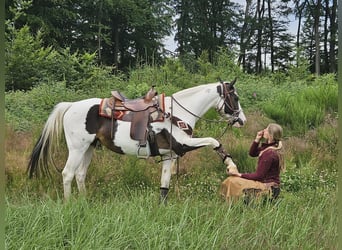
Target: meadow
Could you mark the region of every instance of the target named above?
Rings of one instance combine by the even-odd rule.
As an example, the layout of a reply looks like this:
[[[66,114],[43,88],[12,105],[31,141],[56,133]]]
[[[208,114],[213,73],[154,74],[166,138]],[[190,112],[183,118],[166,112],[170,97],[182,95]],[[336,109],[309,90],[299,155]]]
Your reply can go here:
[[[82,88],[69,88],[65,82],[43,83],[29,91],[11,91],[5,93],[6,129],[5,148],[6,210],[5,243],[7,249],[337,249],[337,121],[337,82],[334,75],[315,76],[293,70],[286,74],[271,74],[263,76],[255,76],[242,73],[223,56],[216,66],[198,62],[198,73],[190,72],[176,60],[167,62],[163,67],[142,67],[131,72],[128,79],[109,76],[96,70],[91,79],[84,80]],[[280,198],[274,203],[254,203],[247,205],[241,201],[233,205],[226,204],[218,194],[220,183],[226,178],[225,167],[215,152],[207,147],[187,154],[179,160],[179,167],[172,177],[167,206],[158,203],[161,165],[158,158],[145,160],[114,154],[101,146],[97,148],[87,176],[86,184],[88,192],[86,197],[79,197],[73,185],[74,196],[69,203],[63,203],[61,175],[54,171],[51,179],[47,178],[28,180],[25,172],[28,158],[49,113],[55,104],[62,101],[72,101],[92,97],[107,97],[112,89],[124,90],[125,94],[130,97],[141,96],[154,82],[159,92],[170,94],[180,89],[216,81],[218,76],[226,81],[238,76],[237,89],[248,121],[244,128],[231,128],[221,137],[226,125],[199,121],[194,135],[218,137],[223,146],[233,157],[241,173],[255,170],[256,159],[248,156],[249,146],[257,131],[265,127],[270,122],[276,122],[284,126],[284,143],[286,151],[286,171],[281,175],[282,184]],[[67,153],[62,143],[55,156],[57,166],[62,169]],[[205,117],[212,119],[218,118],[215,110],[210,110]]]

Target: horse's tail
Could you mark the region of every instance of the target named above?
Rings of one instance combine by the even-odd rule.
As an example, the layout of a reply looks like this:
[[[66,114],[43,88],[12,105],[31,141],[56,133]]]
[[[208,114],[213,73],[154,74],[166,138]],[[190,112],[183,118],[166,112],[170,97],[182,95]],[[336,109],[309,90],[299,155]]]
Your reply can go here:
[[[28,175],[30,179],[35,175],[38,177],[40,173],[43,175],[50,174],[48,167],[49,163],[53,163],[52,154],[53,148],[53,144],[56,142],[58,146],[60,136],[63,131],[63,118],[66,111],[71,107],[72,103],[70,102],[63,102],[56,105],[54,109],[48,118],[41,134],[35,145],[31,154],[27,169]]]

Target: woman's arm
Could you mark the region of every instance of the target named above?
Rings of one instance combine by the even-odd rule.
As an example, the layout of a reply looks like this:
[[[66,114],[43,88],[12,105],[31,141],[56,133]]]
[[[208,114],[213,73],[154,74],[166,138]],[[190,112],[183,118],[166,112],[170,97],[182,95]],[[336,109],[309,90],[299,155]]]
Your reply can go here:
[[[273,154],[271,150],[269,151],[267,151],[262,154],[259,159],[257,168],[255,172],[251,173],[242,173],[240,177],[247,179],[260,181],[264,179],[267,175],[272,165],[273,161]]]
[[[258,156],[260,152],[259,147],[259,142],[253,141],[250,147],[249,154],[252,157],[256,157]]]
[[[261,139],[263,136],[263,132],[264,134],[263,129],[262,131],[258,131],[256,136],[250,148],[249,155],[252,157],[257,157],[259,155],[260,151],[259,146],[258,148]]]

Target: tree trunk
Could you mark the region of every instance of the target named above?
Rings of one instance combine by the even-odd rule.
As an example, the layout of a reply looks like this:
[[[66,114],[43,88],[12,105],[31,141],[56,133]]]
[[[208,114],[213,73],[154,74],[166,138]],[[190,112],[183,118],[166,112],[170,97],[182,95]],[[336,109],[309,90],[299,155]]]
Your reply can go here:
[[[299,54],[300,40],[300,34],[302,22],[303,12],[304,8],[305,10],[306,1],[304,1],[301,5],[299,0],[297,1],[296,2],[296,7],[298,18],[298,22],[296,38],[296,44],[297,54],[298,52]],[[296,60],[296,65],[298,68],[299,64],[299,57],[300,55],[298,54]]]
[[[329,72],[330,64],[329,60],[328,43],[328,36],[329,32],[328,23],[330,9],[329,4],[329,0],[325,0],[325,5],[324,9],[325,13],[324,18],[324,30],[323,34],[324,38],[323,45],[324,49],[323,56],[324,54],[323,69],[323,73],[325,73]]]
[[[337,34],[336,36],[337,30],[337,21],[336,17],[337,9],[337,0],[333,0],[333,4],[331,9],[330,24],[330,44],[329,49],[330,57],[329,55],[330,63],[330,72],[334,73],[337,72],[336,58],[335,49],[337,38]]]
[[[271,5],[271,0],[268,0],[268,15],[269,21],[270,39],[270,52],[271,68],[272,74],[274,71],[274,40],[273,25]],[[265,63],[266,65],[266,62]]]
[[[257,33],[257,46],[256,65],[256,73],[260,74],[262,71],[262,61],[261,59],[262,55],[261,51],[262,45],[262,33],[263,29],[262,25],[263,21],[262,22],[264,11],[264,0],[261,4],[261,0],[258,0],[257,3],[257,10],[258,14],[257,19],[258,24]]]
[[[246,53],[247,41],[245,40],[249,40],[247,36],[248,36],[248,32],[250,34],[247,29],[248,21],[249,17],[249,13],[251,2],[253,0],[246,0],[246,4],[245,11],[243,27],[242,28],[240,38],[240,53],[238,61],[238,65],[241,65],[242,63],[243,72],[246,72]]]
[[[315,55],[315,71],[316,75],[320,76],[320,39],[319,32],[320,16],[321,4],[321,0],[317,0],[317,5],[315,6],[314,13],[314,26],[315,44],[315,50],[316,48]]]
[[[117,70],[119,65],[119,48],[120,50],[119,43],[119,28],[116,24],[116,22],[117,21],[113,20],[113,24],[112,28],[114,45],[113,52],[114,60],[113,65],[114,63],[115,70]]]
[[[103,2],[104,1],[100,0],[99,12],[98,21],[98,38],[97,36],[98,42],[98,60],[101,64],[102,55],[101,54],[101,48],[102,50],[101,45],[102,47],[101,42],[101,38],[102,34],[100,33],[102,32],[101,29],[102,10]]]

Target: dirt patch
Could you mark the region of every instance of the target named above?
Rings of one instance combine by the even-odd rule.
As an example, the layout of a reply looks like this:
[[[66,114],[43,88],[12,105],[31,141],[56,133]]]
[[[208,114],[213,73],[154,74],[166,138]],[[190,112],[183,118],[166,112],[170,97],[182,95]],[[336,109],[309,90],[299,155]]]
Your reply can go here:
[[[7,127],[5,137],[5,171],[18,171],[22,172],[26,171],[26,168],[28,161],[29,156],[33,147],[32,138],[32,133],[28,132],[16,132],[11,129]]]

